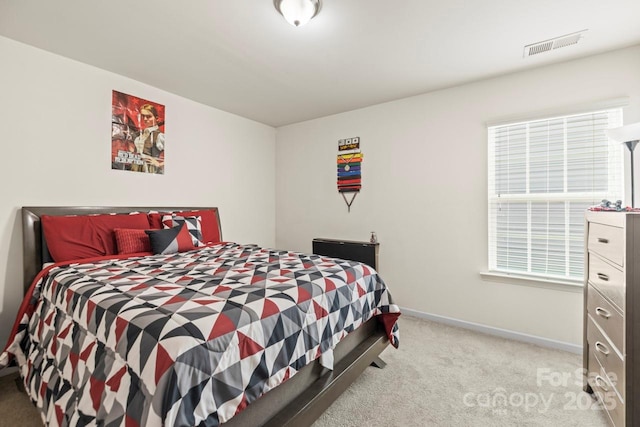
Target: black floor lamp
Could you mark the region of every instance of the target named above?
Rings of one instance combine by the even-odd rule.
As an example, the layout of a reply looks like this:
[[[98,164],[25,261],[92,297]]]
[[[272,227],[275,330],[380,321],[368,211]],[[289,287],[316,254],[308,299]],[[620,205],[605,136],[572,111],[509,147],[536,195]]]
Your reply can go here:
[[[613,140],[620,142],[627,146],[630,152],[631,191],[631,207],[635,209],[634,172],[634,150],[636,146],[640,141],[640,123],[623,126],[618,128],[610,129],[606,131],[608,137]]]

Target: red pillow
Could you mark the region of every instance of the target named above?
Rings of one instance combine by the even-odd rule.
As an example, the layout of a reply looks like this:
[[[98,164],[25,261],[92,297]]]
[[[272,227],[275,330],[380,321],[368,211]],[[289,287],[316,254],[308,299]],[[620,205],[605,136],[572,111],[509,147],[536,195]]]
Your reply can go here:
[[[114,234],[114,229],[118,228],[135,229],[149,229],[148,219],[146,213],[138,213],[136,214],[99,215],[88,216],[97,235],[102,240],[106,255],[117,254],[118,252]]]
[[[61,216],[42,215],[41,222],[43,231],[49,251],[54,261],[58,262],[116,254],[117,250],[114,232],[114,228],[145,229],[149,227],[147,215],[143,213],[132,214]]]
[[[88,216],[57,216],[41,215],[41,221],[42,231],[43,231],[51,257],[55,262],[101,256],[105,255],[102,242],[98,237],[90,223]]]
[[[221,239],[217,214],[217,209],[208,209],[206,210],[183,211],[175,212],[171,212],[171,214],[185,217],[190,216],[201,216],[202,238],[203,243],[217,243],[221,241]],[[168,213],[166,212],[162,213],[149,213],[149,224],[152,229],[162,229],[162,216]]]
[[[149,238],[144,229],[122,229],[116,228],[114,232],[118,250],[118,254],[124,254],[144,252],[151,252],[151,246]]]

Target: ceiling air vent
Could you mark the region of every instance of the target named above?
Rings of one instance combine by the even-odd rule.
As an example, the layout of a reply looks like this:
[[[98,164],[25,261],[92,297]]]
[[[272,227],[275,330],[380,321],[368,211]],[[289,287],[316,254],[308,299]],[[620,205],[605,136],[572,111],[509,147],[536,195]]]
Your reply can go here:
[[[587,30],[583,30],[578,32],[577,32],[552,39],[528,45],[524,47],[524,52],[523,56],[526,57],[535,55],[557,49],[568,46],[577,44]]]

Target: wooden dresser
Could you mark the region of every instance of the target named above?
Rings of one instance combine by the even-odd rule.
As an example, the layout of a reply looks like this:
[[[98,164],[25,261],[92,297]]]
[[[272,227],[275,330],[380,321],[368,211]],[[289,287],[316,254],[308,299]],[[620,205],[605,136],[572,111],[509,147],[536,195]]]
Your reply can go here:
[[[611,424],[618,427],[640,425],[640,249],[640,213],[594,212],[589,211],[586,215],[585,288],[584,321],[584,351],[583,360],[586,376],[585,391],[593,393],[600,400],[607,411]]]

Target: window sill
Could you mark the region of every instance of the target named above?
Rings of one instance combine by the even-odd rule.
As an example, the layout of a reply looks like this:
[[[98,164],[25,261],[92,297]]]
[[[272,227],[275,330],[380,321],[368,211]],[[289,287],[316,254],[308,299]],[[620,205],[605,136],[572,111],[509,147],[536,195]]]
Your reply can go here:
[[[582,282],[566,280],[520,275],[494,271],[483,271],[479,273],[483,280],[484,280],[508,284],[512,284],[526,286],[565,291],[569,292],[582,293],[584,286]]]

